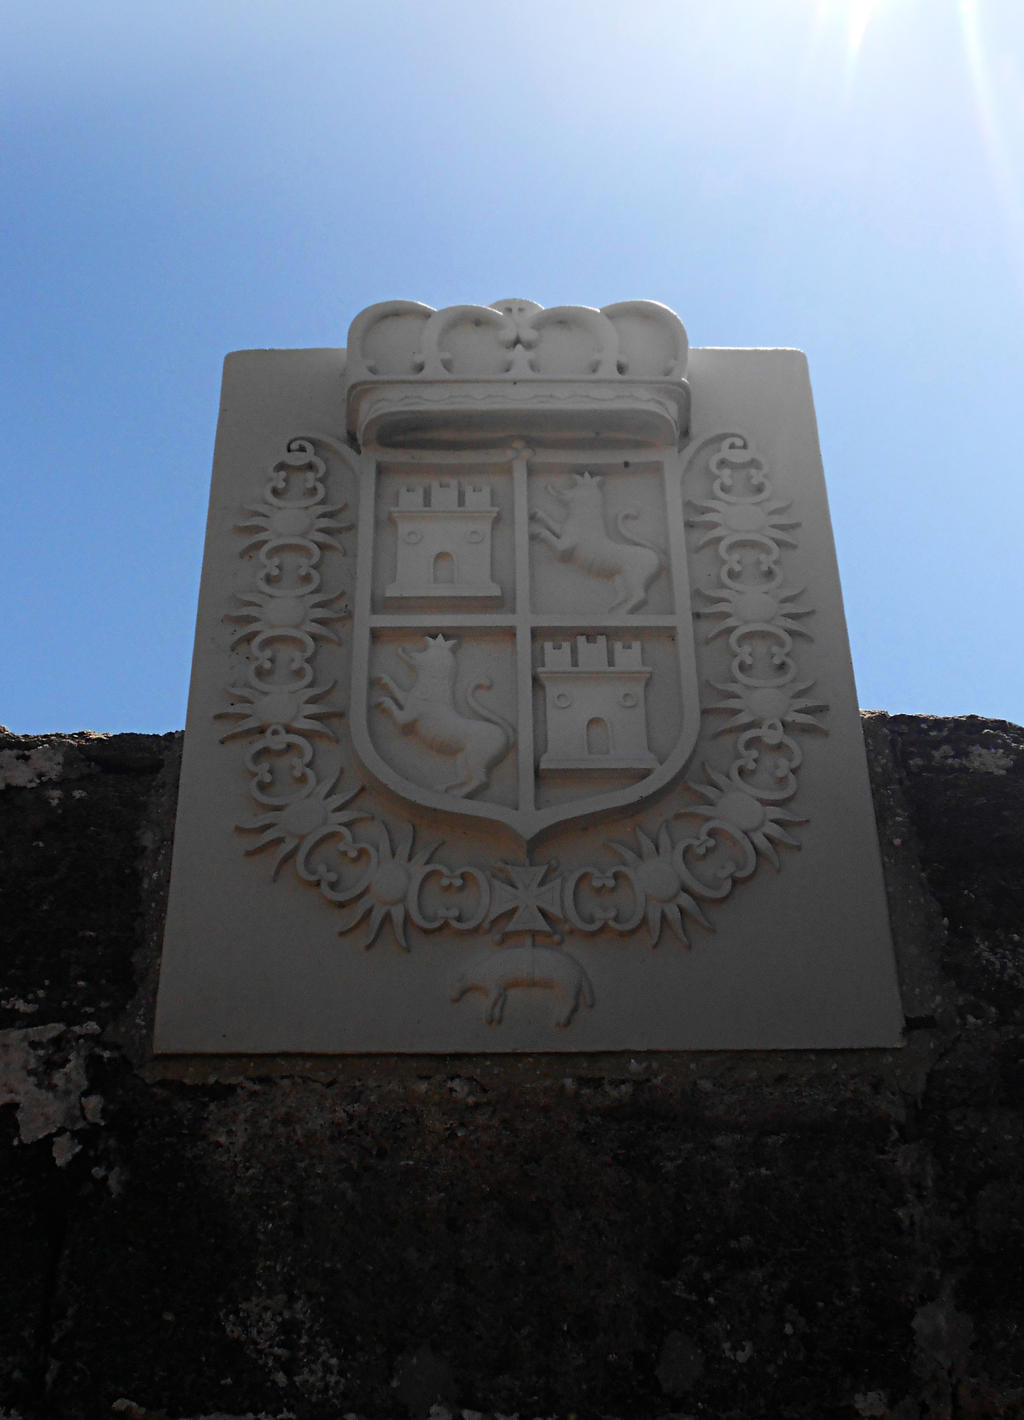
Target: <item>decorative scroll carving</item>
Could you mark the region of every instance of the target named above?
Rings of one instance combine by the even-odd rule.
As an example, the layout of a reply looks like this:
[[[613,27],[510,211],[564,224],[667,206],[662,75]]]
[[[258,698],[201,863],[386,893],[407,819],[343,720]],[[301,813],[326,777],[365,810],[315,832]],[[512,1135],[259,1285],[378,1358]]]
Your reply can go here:
[[[262,831],[259,840],[245,851],[252,854],[275,842],[280,846],[273,865],[272,875],[276,878],[283,863],[301,847],[303,867],[312,850],[321,846],[328,836],[339,840],[346,852],[355,851],[355,844],[348,827],[350,823],[371,817],[367,813],[347,809],[347,805],[359,791],[358,787],[346,794],[329,795],[329,784],[323,783],[307,795],[290,799],[282,806],[238,826],[243,831]]]
[[[405,932],[407,904],[422,875],[422,870],[434,851],[434,846],[424,847],[414,854],[415,831],[411,826],[402,838],[397,849],[393,848],[386,825],[375,821],[378,837],[377,846],[367,845],[366,851],[370,860],[367,872],[355,889],[345,894],[348,899],[355,899],[339,930],[346,935],[365,919],[369,919],[361,945],[365,949],[373,946],[383,922],[390,921],[397,944],[408,953],[409,947]]]
[[[713,481],[713,498],[695,502],[694,525],[709,524],[698,545],[715,545],[720,566],[718,590],[703,594],[711,604],[703,614],[723,619],[707,636],[708,643],[728,632],[731,680],[713,685],[723,698],[708,704],[705,710],[732,716],[715,734],[736,733],[733,758],[726,771],[706,768],[706,782],[689,786],[708,803],[688,812],[704,820],[700,835],[688,841],[691,853],[724,884],[751,875],[760,855],[779,868],[776,843],[800,846],[784,825],[806,822],[781,805],[795,795],[802,754],[791,732],[824,728],[817,715],[827,708],[820,699],[806,695],[815,682],[800,680],[793,636],[810,637],[797,619],[808,615],[813,608],[797,605],[803,589],[784,587],[783,549],[797,545],[798,520],[782,516],[791,504],[776,500],[768,473],[745,436],[733,432],[705,442],[696,457],[719,445],[707,462]]]
[[[228,693],[237,701],[243,702],[243,708],[219,712],[222,717],[242,717],[240,723],[223,735],[222,740],[260,728],[267,732],[286,726],[311,733],[330,734],[329,730],[317,723],[318,719],[342,713],[331,707],[312,704],[313,698],[327,694],[333,688],[333,683],[318,689],[312,685],[299,689],[277,684],[231,687]],[[253,663],[252,674],[254,679],[264,665],[276,665],[276,659],[263,643],[260,650],[264,652],[259,661]]]
[[[491,901],[490,883],[487,874],[476,868],[467,866],[453,869],[435,863],[422,871],[409,898],[410,920],[427,932],[445,926],[465,932],[477,931],[487,919]],[[431,909],[426,904],[428,894],[435,885],[448,897]],[[457,893],[468,894],[468,901],[461,896],[453,903],[450,898]]]
[[[298,732],[331,736],[322,721],[341,712],[320,702],[334,685],[315,685],[312,661],[317,639],[338,640],[329,625],[348,615],[342,592],[322,592],[318,565],[324,548],[342,549],[335,535],[353,527],[344,517],[345,504],[326,504],[325,465],[309,439],[295,438],[272,467],[260,502],[249,505],[250,520],[237,525],[248,537],[242,552],[256,550],[260,565],[255,591],[240,594],[241,609],[228,615],[243,624],[232,639],[232,646],[248,645],[246,684],[229,688],[234,705],[219,715],[239,721],[222,738],[259,731],[263,736],[257,747],[268,753],[257,765],[251,749],[247,761],[259,787],[268,783],[269,761],[278,753],[286,735],[303,767],[302,782],[309,793],[307,743]]]
[[[307,736],[331,736],[322,720],[343,712],[318,702],[333,689],[333,683],[316,687],[313,660],[318,638],[338,642],[328,624],[348,615],[341,592],[321,591],[320,557],[326,548],[343,551],[336,535],[353,527],[344,516],[346,505],[326,503],[325,464],[309,438],[294,438],[270,470],[261,501],[248,505],[249,520],[236,526],[248,538],[241,552],[256,551],[260,565],[256,590],[238,596],[243,609],[228,616],[243,623],[231,643],[248,649],[246,684],[228,688],[235,705],[218,715],[239,721],[221,739],[254,734],[245,755],[252,797],[263,812],[238,828],[260,834],[248,854],[276,845],[272,871],[275,878],[286,861],[298,855],[301,873],[308,854],[329,839],[336,840],[343,852],[359,855],[349,825],[370,815],[347,807],[359,789],[333,794],[334,780],[320,780],[313,767],[314,747]]]
[[[645,919],[650,932],[652,946],[657,946],[665,925],[685,945],[690,945],[683,925],[687,915],[709,930],[711,925],[695,897],[703,894],[704,885],[688,869],[684,856],[685,843],[674,844],[667,824],[661,823],[654,840],[638,827],[636,836],[639,852],[623,842],[605,845],[616,853],[625,867],[615,867],[605,871],[588,869],[577,875],[577,882],[589,879],[589,885],[598,892],[626,884],[632,901],[632,911],[623,916],[605,907],[592,908],[588,918],[579,912],[574,891],[572,902],[580,928],[590,933],[606,925],[620,933],[632,933]]]
[[[625,524],[639,516],[635,510],[625,510],[617,516],[618,531],[628,540],[619,542],[607,534],[601,477],[586,473],[575,475],[565,489],[549,483],[546,490],[567,509],[562,522],[554,521],[543,509],[533,508],[531,517],[535,524],[531,535],[546,544],[559,560],[570,562],[591,576],[612,581],[614,599],[608,608],[610,612],[634,613],[645,605],[649,586],[663,565],[663,555],[653,545],[627,533]]]

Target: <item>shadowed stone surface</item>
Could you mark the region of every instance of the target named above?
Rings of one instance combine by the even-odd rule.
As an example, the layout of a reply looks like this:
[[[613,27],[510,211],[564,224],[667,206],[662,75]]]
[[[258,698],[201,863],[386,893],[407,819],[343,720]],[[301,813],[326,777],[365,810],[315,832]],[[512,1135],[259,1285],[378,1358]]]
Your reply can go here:
[[[902,975],[908,1043],[898,1051],[628,1056],[152,1062],[148,1046],[180,740],[178,736],[0,736],[0,1222],[0,1416],[28,1420],[255,1415],[320,1420],[478,1413],[641,1420],[658,1417],[929,1420],[1024,1414],[1023,950],[1024,730],[1001,722],[870,715],[864,720]]]

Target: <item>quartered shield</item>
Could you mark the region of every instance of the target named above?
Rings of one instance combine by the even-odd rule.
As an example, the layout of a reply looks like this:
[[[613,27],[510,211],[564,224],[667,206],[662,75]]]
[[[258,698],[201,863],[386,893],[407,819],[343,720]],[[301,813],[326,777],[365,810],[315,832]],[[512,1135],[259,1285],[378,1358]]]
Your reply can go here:
[[[591,452],[513,448],[484,452],[365,454],[361,463],[350,720],[353,742],[368,772],[395,794],[431,811],[502,822],[528,843],[558,824],[634,806],[667,786],[684,769],[698,735],[699,703],[683,522],[680,461],[675,450]]]

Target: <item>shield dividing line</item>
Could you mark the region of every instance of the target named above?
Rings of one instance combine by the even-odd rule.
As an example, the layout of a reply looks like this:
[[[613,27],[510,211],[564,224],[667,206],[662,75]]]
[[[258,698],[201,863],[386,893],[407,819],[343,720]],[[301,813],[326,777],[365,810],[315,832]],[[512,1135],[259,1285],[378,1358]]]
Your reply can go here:
[[[349,725],[365,769],[393,793],[435,813],[502,822],[528,844],[557,824],[639,804],[669,784],[684,769],[696,740],[700,711],[683,521],[680,458],[674,453],[579,457],[579,452],[502,450],[491,456],[362,456]]]

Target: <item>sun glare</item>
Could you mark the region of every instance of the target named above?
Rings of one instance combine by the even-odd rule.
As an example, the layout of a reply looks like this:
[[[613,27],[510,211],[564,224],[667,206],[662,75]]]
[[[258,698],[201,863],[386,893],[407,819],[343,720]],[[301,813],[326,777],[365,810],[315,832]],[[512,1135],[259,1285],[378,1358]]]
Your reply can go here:
[[[881,7],[883,0],[845,0],[846,8],[847,56],[849,64],[855,63],[867,31],[877,12]]]
[[[852,86],[858,59],[866,36],[872,24],[885,4],[887,0],[818,0],[816,11],[816,29],[820,36],[825,29],[834,27],[841,30],[845,70],[845,86],[848,93]]]
[[[970,77],[978,125],[993,183],[999,198],[1007,231],[1007,247],[1019,282],[1024,290],[1024,263],[1020,257],[1021,242],[1024,237],[1024,200],[1019,175],[1019,158],[1015,158],[1007,134],[1016,128],[1019,137],[1019,123],[1008,126],[1000,117],[1000,97],[997,91],[996,74],[984,43],[976,0],[960,0],[958,8],[966,62]]]

